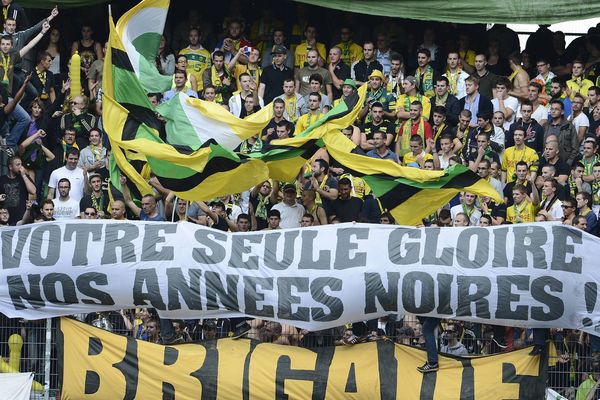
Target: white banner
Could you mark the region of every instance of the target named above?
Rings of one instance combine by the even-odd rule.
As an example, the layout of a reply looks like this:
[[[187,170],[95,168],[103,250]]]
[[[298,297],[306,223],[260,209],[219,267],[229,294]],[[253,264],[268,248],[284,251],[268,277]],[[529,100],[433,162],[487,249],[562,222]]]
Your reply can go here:
[[[14,400],[29,400],[33,381],[33,373],[0,373],[0,393],[2,393],[2,398]]]
[[[2,229],[2,263],[0,271],[0,312],[12,317],[31,319],[144,306],[156,308],[161,316],[172,318],[228,317],[243,315],[279,321],[310,330],[317,330],[394,313],[409,313],[512,326],[577,328],[600,335],[600,307],[597,303],[600,251],[600,239],[574,228],[549,224],[509,225],[491,228],[416,228],[380,225],[344,224],[310,228],[230,234],[191,224],[100,221],[53,222]]]

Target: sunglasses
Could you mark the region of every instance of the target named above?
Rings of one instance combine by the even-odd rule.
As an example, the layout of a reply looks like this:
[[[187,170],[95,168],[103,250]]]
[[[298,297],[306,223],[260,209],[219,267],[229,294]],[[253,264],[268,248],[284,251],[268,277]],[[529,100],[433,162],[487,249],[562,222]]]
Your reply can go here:
[[[85,212],[83,213],[87,216],[94,216],[97,214],[94,212]]]

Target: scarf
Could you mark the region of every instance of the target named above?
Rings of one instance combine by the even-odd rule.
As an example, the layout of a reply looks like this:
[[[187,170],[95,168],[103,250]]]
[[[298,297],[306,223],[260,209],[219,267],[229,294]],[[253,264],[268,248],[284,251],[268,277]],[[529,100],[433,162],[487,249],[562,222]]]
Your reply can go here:
[[[413,120],[407,120],[404,124],[402,130],[400,155],[403,156],[410,151],[410,140],[412,136],[412,130]],[[424,140],[424,118],[420,117],[417,130],[417,134]]]
[[[407,94],[406,93],[404,100],[404,111],[408,112],[410,110],[411,100],[409,95]],[[415,97],[418,99],[416,100],[422,103],[422,95],[418,93],[417,93]]]
[[[316,189],[315,187],[315,195],[316,193],[315,204],[317,206],[322,206],[323,203],[320,195]],[[322,181],[319,185],[319,187],[321,190],[325,190],[326,186],[326,183],[328,179],[328,175],[325,175]]]
[[[220,103],[218,104],[223,104],[222,88],[224,88],[224,86],[221,79],[230,78],[229,70],[224,66],[223,70],[223,74],[221,75],[217,72],[216,68],[213,64],[211,67],[211,81],[212,85],[216,88],[215,102]],[[218,89],[221,88],[221,90]]]
[[[530,203],[530,201],[526,199],[521,203],[521,207],[515,203],[514,205],[515,215],[515,223],[520,223],[524,222],[522,216],[521,217],[522,214],[527,208]]]
[[[523,68],[519,66],[516,70],[511,73],[512,74],[508,76],[509,81],[513,82],[514,78],[517,76],[520,71],[523,71]]]
[[[593,204],[594,205],[600,205],[600,197],[598,193],[600,190],[600,181],[596,181],[596,180],[591,183],[592,190]]]
[[[90,197],[91,197],[92,205],[99,215],[104,209],[104,198],[101,193],[101,195],[99,199],[96,197],[94,193],[92,193]]]
[[[434,138],[434,142],[435,140],[437,142],[439,137],[446,127],[446,125],[447,124],[443,123],[435,130]]]
[[[569,193],[574,199],[578,191],[577,186],[577,185],[574,179],[573,180],[571,174],[568,178],[567,183],[569,187]]]
[[[258,218],[265,220],[267,219],[267,205],[269,201],[269,196],[263,196],[259,193],[259,200],[256,208],[255,215]]]
[[[2,65],[4,72],[4,74],[2,80],[2,84],[7,87],[8,87],[9,83],[9,76],[8,76],[11,63],[11,56],[9,55],[5,55],[3,52],[1,55],[2,61]]]
[[[583,165],[584,163],[584,175],[592,175],[593,165],[600,161],[597,155],[593,155],[592,159],[589,163],[585,158],[585,156],[582,160]]]
[[[289,117],[291,122],[295,122],[297,119],[297,96],[294,94],[289,100],[285,95],[284,97],[285,109]]]
[[[63,149],[63,164],[66,160],[66,153],[69,148],[75,148],[79,150],[79,148],[76,142],[75,142],[71,145],[67,144],[62,138],[61,142]]]
[[[437,95],[435,97],[435,105],[438,106],[443,106],[445,107],[448,97],[449,93],[447,93],[442,97],[441,97]]]
[[[104,149],[101,143],[99,146],[96,146],[90,143],[90,145],[89,146],[91,151],[94,156],[94,160],[96,161],[100,161],[102,158]]]
[[[39,96],[40,100],[46,100],[50,97],[46,91],[47,73],[46,71],[40,71],[38,67],[36,67],[36,73],[40,82],[42,87],[41,92]]]
[[[435,95],[434,88],[434,84],[433,80],[434,74],[433,68],[428,64],[423,72],[420,67],[417,68],[416,79],[417,86],[422,94],[430,98],[431,98]]]
[[[241,143],[240,148],[240,153],[245,154],[247,154],[251,152],[257,152],[261,150],[263,146],[262,142],[258,137],[255,142],[250,146],[249,145],[248,140],[245,140]]]
[[[446,75],[449,80],[450,88],[449,93],[455,96],[457,95],[458,87],[458,80],[462,71],[459,67],[456,72],[454,74],[448,69],[447,68]]]
[[[464,203],[461,203],[462,208],[464,215],[465,213],[470,220],[475,210],[475,206],[474,205],[470,207],[466,206]]]
[[[393,94],[397,99],[401,94],[402,85],[404,78],[404,76],[401,70],[396,77],[392,76],[391,73],[388,76],[386,87],[386,91],[389,93]]]

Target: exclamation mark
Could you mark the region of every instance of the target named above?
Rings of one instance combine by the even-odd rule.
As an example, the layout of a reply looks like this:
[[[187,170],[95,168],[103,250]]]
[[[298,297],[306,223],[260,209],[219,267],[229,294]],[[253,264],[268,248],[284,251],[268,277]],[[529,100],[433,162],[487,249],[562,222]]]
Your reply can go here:
[[[586,282],[585,285],[585,291],[584,291],[586,307],[586,311],[590,314],[592,314],[595,308],[597,296],[598,287],[596,282]],[[593,321],[589,318],[585,317],[582,322],[584,326],[588,327],[593,325]]]

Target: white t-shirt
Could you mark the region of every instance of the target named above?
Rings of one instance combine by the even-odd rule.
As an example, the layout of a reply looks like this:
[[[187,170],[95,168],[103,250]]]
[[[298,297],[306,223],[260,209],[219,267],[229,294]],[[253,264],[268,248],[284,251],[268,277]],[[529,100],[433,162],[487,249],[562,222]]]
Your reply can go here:
[[[53,199],[54,207],[54,218],[57,220],[76,219],[80,214],[79,202],[70,197],[69,200],[62,201],[58,198]]]
[[[588,118],[582,111],[577,117],[573,118],[573,114],[569,117],[577,132],[578,132],[580,127],[584,127],[589,128],[590,124]]]
[[[563,217],[564,216],[562,207],[562,203],[560,200],[556,199],[553,203],[548,212],[552,217],[555,221],[556,220],[560,221]],[[542,202],[541,206],[541,210],[546,208],[546,202]]]
[[[549,109],[544,106],[540,104],[539,104],[535,111],[532,114],[532,119],[533,119],[541,125],[541,121],[544,120],[548,120]],[[517,118],[522,118],[522,115],[519,107],[517,115]]]
[[[505,130],[509,129],[511,124],[515,121],[516,115],[519,108],[519,104],[518,99],[512,96],[507,97],[509,98],[504,99],[504,107],[513,110],[513,113],[510,120],[506,119],[503,126]],[[491,100],[493,107],[494,112],[500,111],[499,102],[497,98]]]
[[[284,229],[289,228],[299,228],[301,219],[305,212],[304,207],[296,202],[294,206],[289,206],[282,202],[280,202],[271,208],[279,211],[281,216],[280,227]]]
[[[481,212],[478,208],[475,208],[469,219],[470,219],[470,226],[477,226],[481,217],[482,213]],[[463,210],[462,204],[457,204],[459,205],[453,206],[450,210],[452,219],[454,220],[457,214],[465,212]]]
[[[83,170],[77,166],[74,170],[69,170],[64,166],[53,171],[50,176],[48,186],[55,189],[55,199],[59,197],[58,186],[60,179],[66,178],[70,181],[71,187],[69,194],[70,198],[78,203],[84,195],[84,185],[85,187]]]

